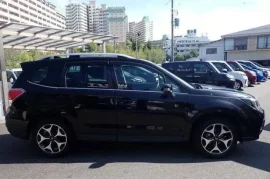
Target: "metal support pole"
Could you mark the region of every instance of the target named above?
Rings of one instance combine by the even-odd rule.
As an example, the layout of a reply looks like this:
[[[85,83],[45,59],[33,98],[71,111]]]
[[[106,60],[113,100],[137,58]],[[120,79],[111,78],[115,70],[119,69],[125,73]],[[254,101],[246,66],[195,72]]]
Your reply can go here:
[[[174,61],[174,2],[175,1],[171,0],[171,59],[172,57],[171,61]]]
[[[8,90],[7,76],[6,71],[6,66],[4,53],[3,38],[2,39],[3,35],[1,29],[0,32],[0,62],[1,78],[1,83],[2,89],[1,87],[2,94],[2,98],[4,106],[4,114],[6,115],[9,105],[8,92]]]
[[[136,58],[138,58],[138,52],[137,39],[137,33],[135,38],[136,40]]]
[[[104,53],[106,53],[106,42],[104,40],[102,44],[103,52]]]
[[[114,38],[114,53],[116,53],[116,40]]]

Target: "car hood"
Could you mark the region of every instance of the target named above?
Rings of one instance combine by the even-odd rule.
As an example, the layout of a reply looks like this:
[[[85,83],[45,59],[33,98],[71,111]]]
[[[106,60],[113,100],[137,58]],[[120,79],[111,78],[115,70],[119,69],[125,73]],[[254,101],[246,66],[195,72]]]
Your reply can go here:
[[[222,87],[211,85],[202,84],[196,83],[191,84],[194,85],[198,85],[202,87],[201,89],[196,89],[196,94],[204,95],[208,95],[224,97],[241,98],[253,98],[255,97],[246,93],[242,92],[232,89],[224,87]]]

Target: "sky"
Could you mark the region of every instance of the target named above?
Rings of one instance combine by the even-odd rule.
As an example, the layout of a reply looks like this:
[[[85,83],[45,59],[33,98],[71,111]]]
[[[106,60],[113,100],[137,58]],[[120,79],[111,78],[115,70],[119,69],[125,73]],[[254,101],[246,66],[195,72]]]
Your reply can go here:
[[[180,24],[179,28],[175,28],[175,35],[185,35],[188,29],[197,29],[197,35],[207,34],[210,40],[216,40],[220,39],[222,35],[243,30],[268,24],[270,24],[270,16],[269,14],[270,0],[174,0],[174,9],[179,13],[174,16],[180,19]],[[125,6],[129,22],[140,21],[145,16],[149,16],[149,19],[153,21],[153,32],[154,40],[158,40],[161,39],[163,34],[167,34],[170,38],[171,30],[171,1],[167,0],[96,0],[97,5],[106,4],[109,6]],[[51,0],[63,14],[65,11],[65,5],[68,4],[70,0]],[[82,2],[89,3],[89,0],[71,0],[71,2]]]

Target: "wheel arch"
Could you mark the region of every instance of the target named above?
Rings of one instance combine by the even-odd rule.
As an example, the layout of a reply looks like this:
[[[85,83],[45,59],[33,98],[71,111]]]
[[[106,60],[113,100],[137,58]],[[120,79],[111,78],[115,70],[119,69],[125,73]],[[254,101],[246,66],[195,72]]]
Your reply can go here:
[[[241,139],[242,133],[242,129],[241,125],[242,123],[243,117],[239,115],[234,113],[230,113],[217,110],[219,111],[208,112],[197,116],[193,123],[192,124],[189,136],[189,139],[192,139],[192,137],[195,132],[194,132],[200,125],[202,123],[205,121],[215,118],[224,118],[228,120],[230,122],[236,127],[238,134],[238,138]]]
[[[52,116],[41,115],[37,115],[35,116],[31,116],[29,119],[29,123],[27,127],[27,135],[29,139],[31,136],[31,132],[34,127],[36,127],[39,122],[50,119],[56,120],[64,122],[64,123],[71,131],[75,138],[75,139],[77,138],[76,135],[74,128],[69,120],[64,117],[60,115],[56,115],[52,117]]]

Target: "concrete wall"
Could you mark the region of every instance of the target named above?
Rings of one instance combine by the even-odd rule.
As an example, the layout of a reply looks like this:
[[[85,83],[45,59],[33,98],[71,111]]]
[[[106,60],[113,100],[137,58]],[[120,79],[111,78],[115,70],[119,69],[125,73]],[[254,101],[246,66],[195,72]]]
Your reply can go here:
[[[227,59],[230,60],[269,60],[270,58],[270,50],[258,50],[254,51],[236,51],[232,52],[232,51],[227,53]]]
[[[201,47],[200,48],[199,54],[200,59],[207,60],[224,60],[224,41],[222,40],[214,42],[213,42],[205,45]],[[215,54],[206,54],[206,50],[209,48],[217,48],[217,53]]]

